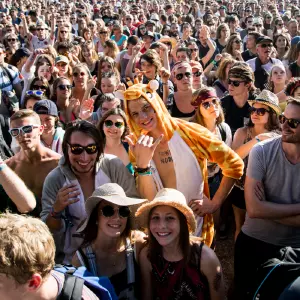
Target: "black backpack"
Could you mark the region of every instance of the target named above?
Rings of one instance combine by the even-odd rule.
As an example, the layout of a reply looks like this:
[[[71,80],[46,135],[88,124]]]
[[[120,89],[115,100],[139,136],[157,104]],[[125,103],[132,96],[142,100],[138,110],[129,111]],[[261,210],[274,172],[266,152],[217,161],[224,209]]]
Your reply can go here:
[[[256,279],[257,277],[257,281],[256,290],[253,295],[252,299],[255,300],[257,299],[262,300],[277,300],[286,287],[296,279],[300,276],[300,249],[294,249],[290,247],[285,247],[280,250],[282,257],[281,259],[275,258],[270,259],[260,266],[258,269]]]

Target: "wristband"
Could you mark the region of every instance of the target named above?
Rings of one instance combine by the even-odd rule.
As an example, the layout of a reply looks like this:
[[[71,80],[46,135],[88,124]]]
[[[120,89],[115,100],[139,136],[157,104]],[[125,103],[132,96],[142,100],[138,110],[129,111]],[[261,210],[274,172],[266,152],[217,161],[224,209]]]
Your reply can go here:
[[[4,162],[0,164],[0,171],[1,171],[7,167],[7,166]]]
[[[261,140],[256,136],[255,138],[257,142],[261,142]]]
[[[134,168],[136,173],[141,174],[146,173],[151,171],[151,167],[149,166],[145,168],[140,168],[136,167]]]
[[[213,59],[212,63],[215,67],[216,66],[218,62],[214,60]]]
[[[53,207],[51,207],[50,214],[51,217],[55,219],[61,219],[62,217],[62,212],[55,212]]]
[[[141,176],[145,176],[152,175],[152,171],[148,171],[148,172],[141,173],[137,172],[138,175]]]

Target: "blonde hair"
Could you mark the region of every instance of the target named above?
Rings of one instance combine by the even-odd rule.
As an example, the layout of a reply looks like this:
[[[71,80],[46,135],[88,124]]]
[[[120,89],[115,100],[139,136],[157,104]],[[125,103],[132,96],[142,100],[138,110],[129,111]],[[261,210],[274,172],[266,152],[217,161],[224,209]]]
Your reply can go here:
[[[54,266],[55,250],[55,246],[53,238],[46,224],[39,219],[28,216],[12,214],[7,212],[0,215],[0,273],[4,274],[11,277],[19,284],[24,284],[36,273],[40,274],[43,279],[46,278]]]

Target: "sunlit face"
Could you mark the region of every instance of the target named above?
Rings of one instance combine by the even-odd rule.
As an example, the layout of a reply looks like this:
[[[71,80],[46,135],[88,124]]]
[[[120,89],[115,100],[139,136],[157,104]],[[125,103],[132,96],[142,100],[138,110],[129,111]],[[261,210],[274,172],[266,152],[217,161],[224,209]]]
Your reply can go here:
[[[275,66],[277,67],[273,67],[271,77],[271,81],[275,84],[273,85],[285,83],[287,78],[285,68],[280,66]]]
[[[256,44],[255,39],[253,35],[248,35],[247,38],[246,45],[247,49],[251,49],[255,48]]]
[[[155,65],[152,64],[143,59],[141,61],[141,70],[144,71],[144,75],[148,78],[154,78],[156,73],[156,69]]]
[[[248,91],[248,86],[242,79],[238,78],[230,77],[229,79],[233,81],[239,81],[239,86],[237,87],[232,84],[231,83],[228,87],[229,94],[234,97],[235,96],[237,96],[243,94]]]
[[[219,108],[219,99],[215,98],[209,98],[204,101],[201,104],[199,108],[200,110],[200,112],[204,120],[215,119],[215,120],[219,117],[220,113]]]
[[[91,40],[92,36],[92,34],[90,30],[86,31],[85,31],[84,35],[84,39],[87,41]]]
[[[182,67],[177,68],[174,74],[174,82],[176,85],[178,90],[184,91],[192,89],[193,78],[192,75],[192,69],[191,67],[187,65],[183,65]],[[180,76],[182,76],[181,80],[177,78]]]
[[[49,115],[43,114],[39,114],[39,115],[41,122],[41,123],[44,127],[44,129],[43,134],[48,135],[48,134],[52,134],[52,136],[55,132],[55,127],[56,117]]]
[[[101,89],[102,93],[113,93],[116,89],[116,78],[114,77],[112,78],[102,78],[101,81]]]
[[[276,42],[276,47],[278,48],[282,48],[280,49],[285,48],[286,48],[287,44],[287,41],[285,37],[282,36],[278,37],[278,38]]]
[[[82,50],[82,56],[87,59],[88,58],[92,58],[93,53],[93,49],[89,47],[83,47]]]
[[[73,79],[76,86],[85,86],[87,83],[89,77],[86,70],[83,68],[74,68],[73,73]]]
[[[123,118],[119,115],[111,115],[106,118],[106,121],[112,121],[113,125],[110,127],[106,126],[105,122],[103,125],[103,130],[106,137],[107,138],[116,139],[120,140],[124,132],[125,128],[124,123],[125,125]],[[121,124],[123,124],[123,126],[119,126]],[[117,123],[118,126],[116,126]]]
[[[108,72],[113,70],[113,69],[111,64],[107,62],[103,62],[101,65],[101,71],[104,72]]]
[[[286,121],[282,126],[282,141],[288,143],[296,144],[300,145],[300,125],[299,125],[294,129],[289,127],[289,126]],[[299,105],[292,104],[288,104],[284,112],[284,116],[289,119],[293,119],[300,120],[300,109]]]
[[[56,64],[56,68],[57,67],[59,71],[59,75],[62,76],[66,74],[67,74],[69,65],[67,63],[63,62],[60,62]]]
[[[109,202],[102,200],[99,206],[98,211],[98,229],[101,233],[107,237],[112,238],[116,238],[121,236],[125,229],[127,224],[128,218],[124,218],[119,216],[118,211],[119,206]],[[115,209],[114,214],[112,217],[107,217],[103,216],[101,209],[106,206],[108,205],[112,206]]]
[[[75,174],[85,174],[93,172],[95,165],[97,157],[98,152],[97,152],[93,154],[89,154],[85,151],[84,151],[79,155],[73,154],[70,149],[70,147],[68,144],[68,155],[70,163],[72,169]],[[93,144],[94,145],[96,144],[95,140],[91,137],[84,133],[79,131],[76,131],[72,133],[72,134],[69,141],[69,144],[73,145],[77,145],[86,146]]]
[[[153,209],[149,217],[150,221],[149,227],[150,231],[159,244],[163,247],[171,247],[175,249],[179,246],[180,234],[180,222],[177,210],[173,207],[167,206],[161,205],[163,206],[158,206]]]
[[[119,99],[115,98],[114,100],[109,102],[107,101],[103,102],[101,108],[101,114],[103,115],[108,111],[115,108],[119,108],[121,104]]]
[[[270,115],[269,112],[266,112],[263,116],[259,116],[256,112],[252,113],[251,112],[250,118],[251,116],[251,120],[254,125],[265,125],[269,122],[268,121]],[[255,108],[263,108],[269,111],[271,110],[270,107],[267,106],[263,104],[259,103],[254,103],[253,106]]]
[[[15,128],[19,128],[28,125],[34,125],[32,132],[28,133],[24,133],[21,131],[19,135],[16,138],[16,139],[22,150],[30,150],[36,148],[40,143],[40,137],[43,132],[43,126],[39,125],[35,118],[31,117],[27,117],[23,118],[11,121],[10,125],[10,129]]]
[[[39,67],[38,71],[38,75],[39,77],[43,77],[49,81],[51,80],[51,67],[48,65],[43,65]]]
[[[140,128],[149,132],[150,132],[156,129],[158,123],[157,116],[154,110],[150,104],[143,98],[139,98],[141,99],[128,101],[128,108],[130,117]]]

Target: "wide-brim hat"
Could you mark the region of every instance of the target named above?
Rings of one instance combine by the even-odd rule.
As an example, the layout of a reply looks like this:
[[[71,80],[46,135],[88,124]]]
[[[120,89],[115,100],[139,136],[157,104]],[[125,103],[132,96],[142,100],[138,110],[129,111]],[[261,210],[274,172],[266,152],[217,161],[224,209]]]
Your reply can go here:
[[[252,107],[254,103],[260,103],[270,107],[271,108],[279,115],[282,112],[280,107],[279,106],[279,102],[278,98],[275,94],[268,90],[264,90],[253,100],[248,100],[248,102]]]
[[[187,204],[185,196],[179,191],[174,189],[164,188],[159,191],[153,200],[143,204],[138,209],[135,215],[140,218],[144,222],[148,222],[149,214],[151,210],[155,207],[160,206],[169,206],[173,207],[182,213],[186,218],[189,229],[191,233],[195,232],[196,228],[196,220],[193,212],[191,208]],[[147,224],[143,224],[141,225],[147,226]]]
[[[122,187],[115,183],[109,183],[102,185],[96,189],[90,197],[85,201],[85,206],[87,217],[84,223],[78,228],[77,232],[82,232],[86,227],[89,221],[91,215],[96,206],[103,200],[114,204],[120,206],[131,206],[138,205],[146,201],[146,199],[140,199],[127,197]]]
[[[175,47],[177,43],[176,39],[168,36],[163,36],[162,38],[157,41],[157,42],[166,43],[171,43],[172,47],[172,49],[175,48]]]

